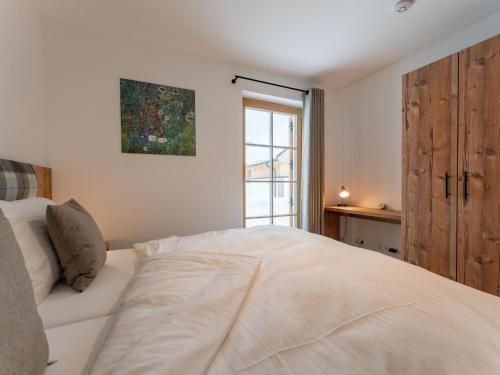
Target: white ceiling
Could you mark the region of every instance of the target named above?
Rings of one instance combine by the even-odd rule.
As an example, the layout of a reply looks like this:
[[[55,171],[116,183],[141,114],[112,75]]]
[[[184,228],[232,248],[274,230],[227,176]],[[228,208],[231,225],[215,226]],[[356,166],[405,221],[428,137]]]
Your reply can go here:
[[[165,47],[244,66],[255,67],[308,79],[321,78],[336,85],[344,85],[393,62],[458,30],[500,10],[500,0],[418,0],[408,13],[397,15],[391,11],[396,0],[113,0],[38,0],[44,17],[49,21],[54,20],[102,32],[112,33],[137,41],[157,44]]]

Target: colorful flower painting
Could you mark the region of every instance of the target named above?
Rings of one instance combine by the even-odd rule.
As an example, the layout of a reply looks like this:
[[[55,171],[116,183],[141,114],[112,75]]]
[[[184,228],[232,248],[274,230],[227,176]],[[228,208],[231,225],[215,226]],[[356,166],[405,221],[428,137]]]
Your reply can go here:
[[[123,153],[158,154],[192,156],[196,156],[196,145],[195,130],[196,126],[195,103],[195,92],[191,90],[125,79],[120,79],[121,107],[121,140]]]

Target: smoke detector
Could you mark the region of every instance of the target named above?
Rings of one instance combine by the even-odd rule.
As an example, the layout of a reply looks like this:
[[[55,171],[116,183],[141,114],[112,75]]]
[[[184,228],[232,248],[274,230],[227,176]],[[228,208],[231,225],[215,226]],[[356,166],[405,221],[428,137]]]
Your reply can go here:
[[[414,1],[412,0],[399,0],[394,6],[394,12],[397,13],[404,13],[410,9],[413,4]]]

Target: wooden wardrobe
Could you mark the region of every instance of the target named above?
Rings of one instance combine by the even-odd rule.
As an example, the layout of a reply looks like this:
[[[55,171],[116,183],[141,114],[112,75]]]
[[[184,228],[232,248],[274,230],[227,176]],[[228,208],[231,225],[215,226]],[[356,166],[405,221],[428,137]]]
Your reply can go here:
[[[404,260],[459,282],[495,295],[500,295],[500,35],[402,76],[403,78],[403,109],[402,250]]]

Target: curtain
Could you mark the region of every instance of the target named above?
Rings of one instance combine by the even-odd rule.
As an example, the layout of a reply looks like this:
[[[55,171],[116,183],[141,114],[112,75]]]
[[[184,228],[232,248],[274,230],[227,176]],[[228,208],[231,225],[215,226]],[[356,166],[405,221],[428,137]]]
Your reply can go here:
[[[301,228],[307,231],[314,233],[321,234],[323,229],[324,191],[324,90],[316,88],[311,88],[308,95],[304,97],[304,105],[302,135],[302,167],[301,190]]]

